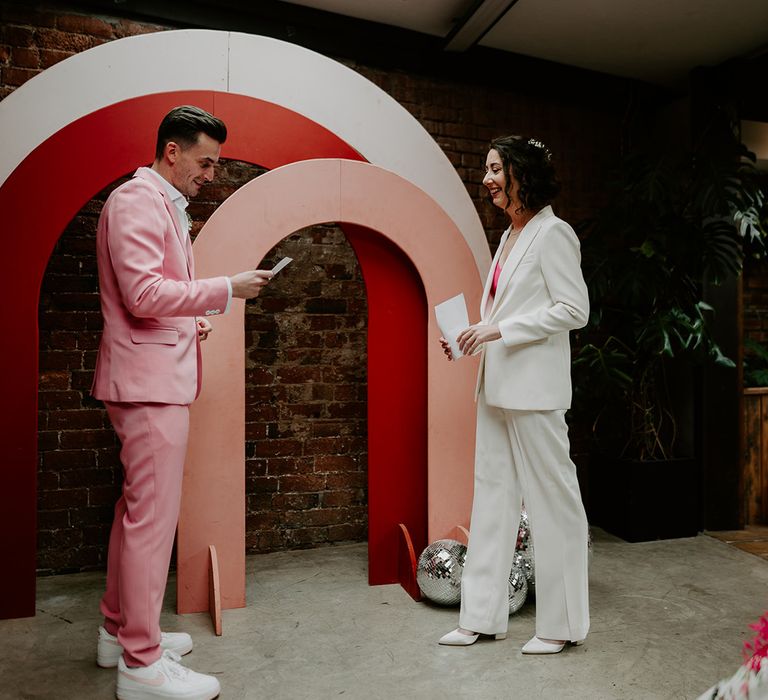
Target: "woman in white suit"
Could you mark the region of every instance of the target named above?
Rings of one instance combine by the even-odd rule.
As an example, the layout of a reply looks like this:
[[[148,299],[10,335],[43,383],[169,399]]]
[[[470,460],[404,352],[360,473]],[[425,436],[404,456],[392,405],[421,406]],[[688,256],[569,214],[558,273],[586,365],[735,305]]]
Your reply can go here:
[[[487,279],[481,306],[481,322],[463,331],[457,340],[464,354],[481,353],[477,390],[477,421],[474,493],[470,540],[462,580],[460,627],[440,638],[440,644],[465,646],[474,643],[481,634],[504,640],[508,624],[508,585],[523,500],[528,514],[535,558],[536,584],[536,631],[522,649],[525,654],[557,654],[569,643],[580,643],[588,633],[587,524],[574,466],[570,458],[565,413],[570,406],[571,394],[569,331],[584,326],[588,316],[588,294],[580,267],[580,244],[571,226],[555,216],[550,205],[559,190],[549,152],[539,141],[513,136],[495,139],[487,156],[484,183],[495,205],[506,212],[512,223],[502,237]],[[441,338],[450,360],[450,351]]]

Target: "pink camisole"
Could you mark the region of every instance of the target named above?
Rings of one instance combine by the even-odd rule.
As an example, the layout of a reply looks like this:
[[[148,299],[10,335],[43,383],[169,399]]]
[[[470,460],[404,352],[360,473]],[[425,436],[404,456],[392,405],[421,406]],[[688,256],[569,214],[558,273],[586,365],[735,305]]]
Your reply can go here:
[[[493,278],[491,288],[491,295],[495,296],[502,268],[498,261],[494,270]]]

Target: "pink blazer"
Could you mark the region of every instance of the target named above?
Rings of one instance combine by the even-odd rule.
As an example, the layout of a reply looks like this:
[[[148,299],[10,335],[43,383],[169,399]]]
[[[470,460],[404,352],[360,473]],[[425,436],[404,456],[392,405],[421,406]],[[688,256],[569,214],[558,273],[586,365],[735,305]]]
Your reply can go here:
[[[91,393],[98,399],[117,402],[149,402],[190,404],[199,393],[201,380],[200,352],[195,317],[215,315],[224,311],[228,300],[228,286],[226,276],[194,281],[194,265],[188,232],[180,228],[174,206],[162,185],[147,168],[139,168],[132,179],[113,191],[102,210],[97,229],[97,254],[101,303],[104,325]]]

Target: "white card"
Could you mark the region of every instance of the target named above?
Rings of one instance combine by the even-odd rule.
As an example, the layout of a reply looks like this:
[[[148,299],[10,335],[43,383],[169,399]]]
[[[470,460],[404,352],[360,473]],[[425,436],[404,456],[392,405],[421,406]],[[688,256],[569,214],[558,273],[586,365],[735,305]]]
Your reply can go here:
[[[272,268],[273,276],[289,264],[293,259],[289,257],[284,257]]]
[[[453,359],[457,359],[463,355],[457,343],[457,336],[464,330],[469,327],[467,307],[463,293],[462,293],[434,307],[438,325],[443,336],[449,343],[452,353]]]

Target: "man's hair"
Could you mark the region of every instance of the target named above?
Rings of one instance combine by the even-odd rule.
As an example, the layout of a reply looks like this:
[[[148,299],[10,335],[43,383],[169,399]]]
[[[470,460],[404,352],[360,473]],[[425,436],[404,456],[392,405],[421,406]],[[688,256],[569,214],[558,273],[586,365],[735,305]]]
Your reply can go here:
[[[193,106],[185,105],[174,108],[163,119],[158,129],[155,159],[158,160],[162,158],[165,147],[171,141],[178,143],[182,148],[188,148],[196,143],[201,132],[222,144],[227,140],[227,130],[223,121],[200,108]]]

